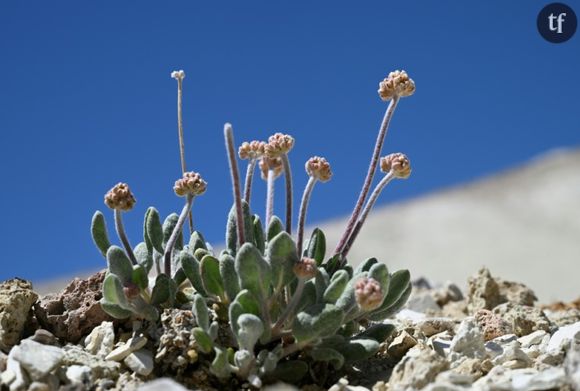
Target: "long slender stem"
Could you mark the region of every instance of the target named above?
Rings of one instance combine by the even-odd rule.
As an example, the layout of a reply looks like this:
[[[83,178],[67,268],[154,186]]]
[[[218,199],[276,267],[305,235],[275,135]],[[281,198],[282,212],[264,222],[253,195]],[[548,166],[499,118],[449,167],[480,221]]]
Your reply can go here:
[[[253,177],[257,160],[255,159],[251,159],[248,163],[245,181],[244,195],[244,199],[248,204],[249,205],[250,204],[251,192]]]
[[[115,209],[114,212],[115,227],[117,232],[117,234],[121,241],[131,262],[135,265],[138,264],[129,241],[126,235],[122,219],[122,211],[118,209]]]
[[[399,99],[399,96],[394,96],[390,102],[383,119],[379,131],[371,160],[369,166],[367,174],[357,202],[349,220],[346,229],[338,243],[335,250],[335,254],[341,254],[345,245],[352,232],[361,212],[361,210],[368,194],[377,167],[385,137],[387,133],[388,127]]]
[[[281,157],[283,164],[285,177],[286,191],[286,232],[291,235],[292,227],[292,206],[293,202],[292,178],[291,169],[288,158],[287,154],[283,154]]]
[[[350,237],[345,246],[341,254],[342,258],[345,258],[350,250],[368,216],[371,210],[375,204],[380,194],[384,188],[394,177],[392,171],[388,172],[374,189],[362,212],[360,217],[355,226]]]
[[[239,175],[235,151],[233,131],[231,124],[227,123],[224,126],[224,133],[227,153],[229,159],[230,171],[233,188],[233,193],[236,210],[236,219],[238,242],[240,248],[244,242],[245,243],[244,224],[242,208],[242,201]]]
[[[315,177],[311,176],[308,181],[304,190],[301,202],[299,213],[298,225],[297,238],[297,246],[298,256],[301,257],[302,255],[302,250],[304,235],[304,231],[306,215],[308,206],[311,196],[314,187],[317,181]]]
[[[267,178],[267,187],[266,210],[266,217],[265,226],[268,227],[271,219],[274,213],[274,204],[275,182],[275,175],[274,170],[270,169],[269,168]]]
[[[187,171],[186,167],[185,154],[185,150],[183,130],[182,109],[182,100],[183,80],[180,76],[177,79],[178,86],[177,99],[177,107],[178,129],[178,135],[179,141],[180,155],[182,174],[183,174]],[[193,223],[192,214],[190,211],[189,216],[189,223],[190,233],[193,233]]]
[[[305,279],[300,278],[295,292],[291,300],[280,317],[278,319],[272,329],[272,337],[274,338],[278,336],[280,332],[283,327],[285,322],[295,309],[298,304],[303,292],[305,284]]]
[[[167,242],[164,254],[164,271],[167,276],[171,278],[172,277],[171,272],[171,258],[174,246],[180,234],[186,219],[191,210],[191,208],[194,196],[189,193],[186,197],[186,202],[184,206],[176,224]]]

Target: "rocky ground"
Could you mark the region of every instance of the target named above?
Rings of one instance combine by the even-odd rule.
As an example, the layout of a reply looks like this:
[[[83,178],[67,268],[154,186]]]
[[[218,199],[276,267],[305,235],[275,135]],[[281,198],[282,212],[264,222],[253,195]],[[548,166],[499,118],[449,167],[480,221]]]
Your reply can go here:
[[[485,268],[469,279],[467,293],[451,282],[436,287],[423,278],[414,282],[414,292],[406,308],[388,322],[396,324],[396,332],[385,341],[375,357],[339,373],[325,373],[324,385],[304,384],[300,389],[312,391],[327,389],[360,391],[429,390],[580,390],[580,301],[539,306],[532,290],[521,284],[496,278]],[[101,311],[98,303],[103,273],[98,273],[86,280],[75,280],[60,294],[39,297],[27,281],[15,279],[0,284],[0,389],[13,391],[26,390],[44,391],[63,390],[123,390],[244,389],[250,386],[239,382],[218,383],[207,371],[207,358],[199,352],[190,331],[194,325],[192,314],[186,310],[165,310],[159,326],[140,322],[124,323],[111,319]],[[274,390],[294,390],[298,388],[278,383],[267,387]]]

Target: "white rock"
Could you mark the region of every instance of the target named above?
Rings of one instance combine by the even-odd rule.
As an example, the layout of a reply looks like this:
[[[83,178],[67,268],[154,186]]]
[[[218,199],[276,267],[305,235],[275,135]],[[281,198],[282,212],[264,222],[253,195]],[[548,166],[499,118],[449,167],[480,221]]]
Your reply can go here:
[[[446,371],[439,374],[436,378],[436,383],[448,383],[456,385],[471,385],[473,382],[473,376],[466,374],[458,373],[454,371]]]
[[[528,348],[532,346],[533,345],[537,345],[541,343],[543,338],[547,335],[547,332],[543,330],[537,330],[525,336],[520,337],[518,340],[520,343],[522,348]]]
[[[427,345],[429,346],[439,354],[446,357],[449,353],[452,339],[452,335],[447,331],[434,335],[428,339]]]
[[[6,369],[6,370],[1,373],[0,376],[0,384],[5,385],[10,385],[15,379],[16,381],[16,374],[11,370]]]
[[[416,323],[426,318],[426,314],[422,313],[408,309],[402,309],[402,310],[398,312],[395,318],[400,321],[408,321],[414,323]]]
[[[566,372],[568,376],[573,389],[580,390],[580,338],[576,338],[576,339],[572,341],[569,349],[566,356],[565,363],[564,362]]]
[[[524,368],[529,366],[533,363],[531,359],[521,350],[519,342],[515,340],[511,342],[502,346],[503,352],[492,360],[493,365],[503,365],[507,367],[512,369],[519,368]]]
[[[138,391],[157,391],[161,390],[166,391],[188,391],[187,389],[173,380],[168,378],[160,378],[162,379],[157,379],[153,381],[146,383],[140,387],[139,387]]]
[[[26,339],[21,341],[20,345],[16,346],[12,350],[16,349],[12,357],[19,362],[29,375],[33,381],[41,379],[47,375],[59,365],[64,357],[64,352],[61,348],[54,346],[41,344],[29,339]]]
[[[566,376],[564,368],[559,368],[553,367],[536,373],[530,373],[524,372],[524,373],[513,371],[511,386],[514,391],[543,390],[558,389],[566,383]]]
[[[422,293],[419,293],[413,296],[408,300],[406,304],[406,308],[420,313],[425,313],[430,310],[437,311],[441,309],[430,293],[426,292]]]
[[[51,389],[49,385],[45,383],[36,381],[32,383],[29,386],[27,391],[51,391]]]
[[[92,354],[102,357],[107,356],[113,350],[115,337],[113,323],[105,321],[98,326],[96,326],[85,340],[85,349]]]
[[[134,352],[127,356],[123,361],[132,371],[139,375],[143,376],[147,376],[153,371],[154,367],[153,354],[149,350],[145,349],[141,349]]]
[[[73,384],[88,384],[91,380],[91,368],[87,366],[81,365],[72,365],[67,368],[66,372],[66,376],[69,381]]]
[[[18,391],[26,389],[29,382],[28,376],[26,375],[19,362],[14,359],[14,352],[19,349],[17,345],[11,349],[11,350],[8,356],[6,372],[10,372],[14,374],[14,379],[12,376],[8,376],[11,378],[9,387],[10,391]]]
[[[578,322],[573,324],[561,327],[553,334],[548,345],[547,349],[548,353],[555,354],[567,347],[570,342],[580,331],[580,322]]]
[[[483,337],[482,333],[473,317],[468,317],[463,320],[459,326],[455,336],[451,342],[450,351],[455,353],[472,358],[484,358],[486,354]],[[457,357],[452,358],[453,362]]]
[[[109,353],[105,358],[107,360],[117,361],[121,361],[132,353],[144,347],[147,342],[147,338],[141,335],[136,337],[131,338],[124,344],[118,347]]]

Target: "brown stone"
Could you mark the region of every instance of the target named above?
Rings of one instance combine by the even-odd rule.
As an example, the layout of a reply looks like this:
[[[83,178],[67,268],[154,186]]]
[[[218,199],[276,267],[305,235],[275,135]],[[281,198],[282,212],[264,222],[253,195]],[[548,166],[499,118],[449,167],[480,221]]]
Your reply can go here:
[[[32,283],[21,279],[15,278],[7,281],[0,284],[0,349],[8,351],[13,346],[19,342],[27,323],[30,318],[30,311],[33,304],[37,300],[38,296],[32,289]]]
[[[488,310],[479,310],[475,315],[476,322],[477,322],[483,333],[484,339],[485,341],[489,341],[493,339],[504,335],[514,333],[511,324],[499,316]]]

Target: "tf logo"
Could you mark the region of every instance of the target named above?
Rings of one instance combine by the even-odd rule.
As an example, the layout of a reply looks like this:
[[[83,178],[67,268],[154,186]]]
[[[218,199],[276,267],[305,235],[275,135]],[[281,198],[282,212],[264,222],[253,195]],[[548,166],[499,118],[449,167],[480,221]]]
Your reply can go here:
[[[539,32],[543,38],[552,43],[560,43],[570,40],[576,31],[577,25],[577,20],[576,15],[572,9],[567,5],[562,3],[551,3],[543,8],[538,15],[537,20],[537,27]]]

